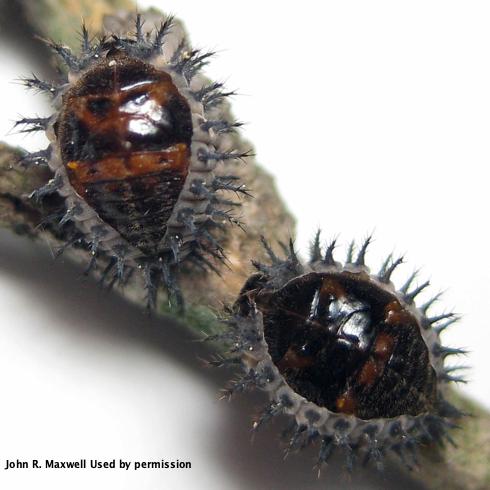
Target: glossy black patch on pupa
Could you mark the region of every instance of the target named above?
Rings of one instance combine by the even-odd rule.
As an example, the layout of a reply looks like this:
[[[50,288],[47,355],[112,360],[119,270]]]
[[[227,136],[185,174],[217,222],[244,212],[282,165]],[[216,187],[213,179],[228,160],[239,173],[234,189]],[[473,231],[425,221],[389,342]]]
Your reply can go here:
[[[454,369],[443,365],[446,357],[465,352],[440,345],[439,333],[458,319],[451,313],[429,317],[428,312],[437,296],[421,307],[415,306],[415,298],[429,283],[412,288],[415,274],[397,291],[389,279],[402,260],[388,257],[378,274],[371,274],[364,261],[370,238],[363,243],[355,258],[353,243],[344,264],[334,261],[335,241],[322,252],[318,233],[313,244],[309,264],[302,266],[291,243],[285,259],[278,258],[264,240],[271,264],[253,263],[259,272],[249,278],[230,312],[225,333],[213,338],[231,346],[228,356],[221,364],[239,363],[245,373],[226,390],[227,395],[257,387],[267,392],[272,400],[254,424],[254,430],[271,418],[282,413],[293,417],[287,450],[299,449],[315,441],[320,443],[318,466],[324,464],[335,450],[344,451],[349,471],[359,458],[363,463],[372,460],[380,469],[385,455],[394,453],[410,467],[415,467],[417,446],[451,440],[448,432],[462,414],[445,399],[447,382],[463,380],[451,374]]]
[[[181,27],[168,18],[153,32],[144,33],[140,15],[136,19],[134,36],[126,37],[111,36],[92,42],[83,26],[81,54],[75,56],[69,48],[50,41],[46,41],[67,66],[68,74],[58,84],[52,85],[35,77],[23,80],[26,86],[45,92],[51,96],[55,114],[46,118],[24,118],[17,122],[24,132],[44,130],[51,142],[47,150],[26,154],[20,163],[25,166],[48,165],[54,174],[53,179],[32,194],[37,200],[56,192],[64,198],[65,210],[57,223],[61,227],[72,221],[75,231],[67,240],[67,245],[78,243],[91,251],[93,258],[88,268],[94,267],[99,258],[103,264],[102,280],[125,282],[134,268],[143,269],[149,306],[154,306],[158,285],[163,284],[179,305],[183,303],[175,276],[180,264],[187,259],[205,268],[214,268],[210,258],[224,260],[225,256],[216,231],[228,223],[239,224],[231,209],[238,203],[221,194],[228,192],[245,195],[247,191],[237,178],[223,169],[227,162],[244,159],[249,153],[234,149],[230,135],[240,124],[229,120],[221,103],[232,93],[223,91],[222,83],[209,83],[199,72],[213,54],[190,49]]]

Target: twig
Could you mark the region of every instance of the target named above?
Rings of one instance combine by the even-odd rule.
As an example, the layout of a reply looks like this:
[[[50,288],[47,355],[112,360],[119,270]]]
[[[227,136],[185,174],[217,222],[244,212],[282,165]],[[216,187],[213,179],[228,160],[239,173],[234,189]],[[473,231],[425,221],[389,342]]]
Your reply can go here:
[[[262,259],[263,250],[259,242],[259,235],[265,235],[269,242],[286,241],[294,229],[294,222],[277,192],[272,177],[250,160],[246,166],[237,166],[237,170],[249,188],[253,189],[255,198],[244,200],[242,208],[243,219],[247,224],[246,234],[237,227],[230,235],[225,247],[233,269],[222,268],[222,278],[212,274],[200,274],[191,269],[181,278],[185,296],[191,305],[184,320],[186,325],[195,331],[214,332],[219,326],[215,319],[214,311],[221,308],[222,304],[233,300],[250,271],[250,258]],[[474,490],[490,489],[490,413],[460,394],[452,392],[456,405],[473,415],[464,419],[459,430],[454,431],[453,436],[456,446],[443,449],[429,448],[424,451],[419,470],[412,472],[412,477],[424,483],[425,488],[451,490],[461,489]],[[49,172],[39,169],[26,171],[15,166],[20,154],[18,150],[0,144],[0,225],[17,233],[36,239],[44,237],[55,243],[60,239],[50,230],[38,226],[49,211],[49,202],[41,209],[28,199],[28,195],[50,178]],[[124,13],[103,18],[107,14],[114,14],[121,9],[133,9],[132,2],[124,0],[95,0],[74,2],[67,0],[40,0],[36,2],[22,1],[26,14],[36,32],[73,45],[78,43],[79,18],[85,18],[86,24],[96,31],[102,31],[102,21],[123,27],[128,14]],[[141,285],[135,280],[119,293],[129,300],[140,304],[144,303]],[[85,251],[70,249],[65,253],[74,260],[88,262],[89,258]],[[249,148],[237,135],[236,148]],[[159,309],[171,314],[165,304],[161,303]]]

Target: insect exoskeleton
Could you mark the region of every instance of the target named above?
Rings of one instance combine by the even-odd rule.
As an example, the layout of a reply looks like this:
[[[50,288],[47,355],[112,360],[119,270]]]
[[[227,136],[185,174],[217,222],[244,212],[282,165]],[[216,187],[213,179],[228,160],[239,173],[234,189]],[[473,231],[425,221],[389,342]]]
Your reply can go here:
[[[49,41],[45,41],[59,56],[67,68],[67,75],[55,86],[34,77],[23,80],[26,86],[49,93],[55,113],[48,118],[24,118],[17,122],[26,131],[45,130],[51,144],[46,150],[26,154],[20,163],[24,165],[48,165],[55,175],[48,183],[32,194],[38,199],[55,191],[65,199],[65,211],[59,222],[60,227],[69,221],[74,222],[75,234],[67,239],[68,243],[81,242],[92,251],[93,259],[89,267],[93,267],[98,257],[105,257],[103,276],[123,281],[134,268],[143,269],[149,305],[154,305],[157,287],[161,282],[180,305],[182,300],[175,277],[177,266],[187,258],[205,268],[213,268],[212,257],[223,261],[224,253],[215,230],[229,223],[240,224],[232,209],[240,203],[223,193],[247,195],[247,190],[227,167],[229,162],[243,160],[251,153],[233,147],[232,133],[241,125],[230,118],[228,108],[223,109],[222,101],[233,93],[224,91],[222,83],[209,82],[200,72],[213,53],[192,50],[181,27],[168,17],[156,30],[145,33],[140,15],[136,19],[134,36],[122,37],[114,35],[93,41],[83,26],[81,54],[75,56],[68,47]]]
[[[394,453],[410,467],[416,465],[416,451],[419,445],[451,441],[449,431],[463,414],[448,402],[445,396],[448,382],[463,380],[453,374],[454,368],[444,366],[447,356],[462,354],[463,350],[442,346],[438,334],[458,319],[454,313],[429,316],[429,309],[439,295],[417,308],[415,297],[428,286],[428,282],[413,287],[415,273],[398,291],[392,284],[390,276],[403,260],[388,257],[377,274],[372,274],[365,264],[366,251],[371,239],[365,240],[355,255],[352,243],[344,264],[334,259],[335,240],[322,253],[319,233],[314,241],[309,262],[302,266],[292,244],[285,248],[286,258],[279,258],[264,240],[264,245],[270,260],[270,264],[254,263],[257,270],[246,282],[226,321],[227,329],[213,338],[230,346],[229,354],[212,364],[240,364],[243,374],[224,391],[228,396],[254,387],[268,392],[270,402],[253,424],[255,430],[274,416],[282,413],[291,416],[287,451],[299,449],[315,441],[320,443],[318,462],[319,468],[337,448],[346,453],[346,466],[350,470],[357,459],[382,467],[384,454]]]

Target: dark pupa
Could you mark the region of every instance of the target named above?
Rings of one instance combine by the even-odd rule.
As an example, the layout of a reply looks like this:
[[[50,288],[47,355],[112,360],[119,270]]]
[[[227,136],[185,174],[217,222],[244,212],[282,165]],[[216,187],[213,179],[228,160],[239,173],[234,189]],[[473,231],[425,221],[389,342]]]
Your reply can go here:
[[[314,241],[308,265],[301,265],[291,242],[284,259],[278,258],[269,245],[263,242],[270,260],[269,264],[253,263],[258,271],[247,280],[227,319],[225,332],[213,338],[230,346],[227,356],[215,365],[240,364],[243,374],[224,391],[228,395],[258,387],[268,393],[271,402],[253,424],[254,431],[277,414],[288,414],[292,420],[288,432],[287,451],[298,450],[316,441],[319,445],[318,468],[337,450],[345,453],[347,470],[352,470],[355,461],[372,462],[379,468],[383,467],[384,455],[395,454],[410,468],[417,466],[417,450],[422,445],[451,441],[450,431],[463,414],[445,399],[448,382],[464,381],[443,363],[448,356],[463,354],[463,350],[441,346],[439,333],[459,319],[455,314],[428,315],[437,296],[417,308],[415,298],[429,283],[413,286],[415,274],[398,290],[391,284],[391,275],[403,261],[389,256],[377,274],[372,274],[364,262],[370,238],[366,239],[355,255],[354,244],[350,245],[345,264],[334,259],[335,242],[330,243],[322,252],[318,233]]]
[[[91,251],[93,258],[88,268],[94,267],[98,258],[105,258],[101,280],[124,282],[135,268],[143,271],[149,306],[154,307],[158,286],[163,284],[179,307],[184,303],[175,277],[183,260],[195,262],[203,269],[214,268],[213,259],[224,260],[225,256],[218,237],[224,235],[218,229],[240,223],[232,211],[237,199],[228,199],[225,193],[244,195],[248,192],[235,175],[225,169],[229,162],[243,160],[251,153],[233,147],[231,135],[241,125],[231,119],[221,103],[232,93],[224,90],[222,84],[209,82],[200,72],[213,53],[191,49],[181,27],[169,16],[154,31],[144,32],[142,18],[137,14],[133,35],[122,37],[111,35],[93,42],[83,26],[81,52],[76,56],[69,48],[50,41],[46,41],[66,66],[67,74],[54,86],[35,77],[22,80],[27,86],[48,93],[56,112],[48,118],[24,118],[16,123],[25,131],[45,131],[50,141],[48,149],[24,155],[20,163],[25,166],[48,165],[54,175],[48,184],[34,192],[32,197],[39,199],[54,192],[62,195],[66,209],[57,224],[61,227],[72,221],[74,232],[66,242],[80,244]]]

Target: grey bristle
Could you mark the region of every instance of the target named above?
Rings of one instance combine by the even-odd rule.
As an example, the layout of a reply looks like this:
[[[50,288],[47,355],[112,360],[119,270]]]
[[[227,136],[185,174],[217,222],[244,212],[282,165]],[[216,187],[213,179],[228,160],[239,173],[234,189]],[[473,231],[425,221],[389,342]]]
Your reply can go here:
[[[355,242],[353,241],[351,241],[348,248],[347,253],[347,255],[345,261],[346,264],[352,264],[354,251],[355,247]]]
[[[403,257],[399,257],[396,261],[392,262],[392,264],[384,271],[383,275],[379,277],[380,281],[384,283],[388,283],[390,280],[391,276],[397,267],[402,264],[404,259]],[[390,257],[391,259],[391,254]]]
[[[68,239],[63,245],[58,247],[55,249],[54,258],[56,259],[62,256],[65,250],[72,246],[73,245],[78,242],[82,242],[84,236],[78,233],[76,233]]]
[[[48,93],[52,96],[56,95],[57,90],[56,86],[55,86],[50,83],[40,79],[35,75],[33,74],[31,78],[21,78],[19,81],[26,87],[30,89],[34,89],[40,92],[44,92]]]
[[[313,240],[311,244],[310,245],[310,263],[313,263],[321,260],[322,256],[321,248],[320,243],[320,239],[321,231],[319,230],[318,229]]]
[[[155,308],[156,302],[157,291],[156,276],[154,268],[152,264],[146,263],[144,266],[143,274],[144,280],[144,286],[146,293],[147,310],[152,310]]]
[[[194,50],[189,53],[182,52],[181,55],[174,65],[175,70],[185,77],[188,82],[208,63],[210,58],[216,53],[210,52],[202,53],[198,50]]]
[[[38,37],[38,38],[59,56],[70,70],[75,71],[79,71],[81,66],[80,61],[72,52],[70,48],[57,43],[51,40]]]
[[[365,260],[366,252],[368,247],[372,241],[372,237],[371,235],[367,237],[359,251],[355,264],[355,265],[360,266],[364,266],[365,264]]]
[[[294,246],[294,242],[292,238],[290,238],[289,241],[289,258],[293,264],[299,264],[299,262]]]
[[[417,295],[430,285],[430,281],[426,281],[426,282],[420,285],[420,286],[408,293],[404,295],[405,300],[409,303],[413,303],[413,302]]]
[[[228,387],[222,390],[223,394],[222,398],[226,398],[230,399],[234,395],[253,389],[256,385],[257,382],[256,377],[256,373],[253,371],[248,372],[248,373],[229,383]]]
[[[267,241],[264,236],[260,236],[260,240],[263,247],[272,263],[274,264],[278,264],[281,262],[272,249]]]
[[[117,277],[120,282],[122,282],[124,277],[125,265],[125,260],[124,256],[119,255],[118,257],[117,255],[117,263],[116,265]]]
[[[239,227],[244,231],[244,225],[241,221],[240,216],[233,215],[233,210],[229,209],[230,210],[222,210],[214,208],[211,203],[206,210],[206,213],[215,225],[219,226],[220,222],[226,221]]]
[[[87,55],[91,52],[91,44],[90,40],[89,33],[86,27],[85,22],[82,22],[81,44],[81,49],[83,53]]]
[[[177,221],[185,226],[188,231],[193,234],[196,232],[196,228],[194,212],[193,208],[182,208],[177,215]]]
[[[101,288],[104,288],[106,280],[109,276],[115,266],[117,262],[117,260],[115,257],[111,257],[108,263],[102,272],[101,271],[100,277],[98,283]]]
[[[419,308],[422,312],[425,315],[433,304],[437,301],[439,300],[442,295],[442,292],[440,292],[427,301],[426,303],[419,307]]]
[[[32,199],[39,202],[42,198],[46,196],[54,193],[61,188],[63,184],[60,176],[56,175],[55,177],[51,179],[43,186],[35,190],[29,195],[29,199]]]
[[[441,324],[434,326],[433,328],[436,333],[439,334],[453,324],[459,321],[462,318],[458,315],[455,315],[451,318],[450,318],[445,322]]]
[[[439,315],[431,317],[425,319],[425,323],[432,325],[442,320],[451,319],[459,316],[457,314],[453,312],[448,312],[450,313],[446,313]]]
[[[334,439],[332,436],[324,436],[321,443],[317,461],[316,466],[320,473],[321,466],[329,460],[333,453],[336,447]]]
[[[239,177],[233,176],[224,176],[220,177],[216,177],[213,181],[211,185],[214,191],[220,190],[231,191],[237,194],[242,194],[247,196],[252,197],[249,190],[244,184],[234,184],[233,182],[239,180]]]
[[[465,349],[457,348],[453,348],[436,344],[435,344],[432,350],[433,354],[445,358],[449,356],[456,355],[464,355],[468,353]]]
[[[230,91],[226,92],[217,90],[217,91],[210,93],[202,99],[202,103],[205,110],[207,111],[219,105],[228,97],[236,95],[236,91]]]
[[[462,376],[456,375],[451,375],[446,371],[440,375],[439,378],[442,381],[448,383],[452,382],[465,384],[469,381],[468,380]]]
[[[201,125],[201,129],[205,131],[212,129],[219,134],[223,134],[236,132],[236,130],[244,125],[244,123],[237,121],[231,122],[224,120],[206,120]]]
[[[336,247],[336,239],[334,239],[327,245],[323,260],[323,263],[327,265],[335,265],[335,262],[333,254],[334,250]]]
[[[284,451],[284,458],[286,458],[289,453],[298,445],[299,441],[301,438],[303,433],[306,429],[306,425],[302,425],[294,424],[295,426],[293,430],[292,431],[292,435],[287,439],[289,439],[286,447]]]
[[[69,221],[73,220],[73,217],[80,212],[80,208],[76,205],[72,207],[68,209],[67,209],[65,213],[59,222],[59,226],[61,227]]]
[[[413,282],[418,275],[419,274],[419,270],[417,269],[411,274],[405,283],[400,289],[400,292],[404,295],[406,295],[408,290],[411,286]]]
[[[252,429],[255,431],[262,427],[264,423],[268,422],[274,417],[280,414],[283,408],[282,403],[273,401],[265,408],[254,423]]]
[[[241,152],[242,151],[231,150],[222,152],[216,151],[211,151],[201,150],[199,153],[199,159],[202,161],[214,160],[218,161],[223,160],[223,161],[232,160],[237,160],[244,161],[245,158],[253,156],[253,153],[249,150]]]
[[[386,272],[387,269],[389,264],[392,260],[393,254],[389,254],[382,264],[379,271],[378,270],[377,277],[379,278],[383,277]]]
[[[174,234],[169,237],[168,242],[169,240],[169,246],[172,252],[174,261],[176,264],[179,260],[179,255],[182,244],[182,240],[180,236],[181,235],[176,235]]]
[[[174,20],[173,16],[169,16],[160,26],[157,30],[155,36],[153,43],[153,52],[160,52],[162,47],[164,43],[164,38],[173,25]]]
[[[167,289],[169,306],[170,308],[174,308],[181,314],[183,313],[185,304],[181,289],[177,280],[176,274],[174,270],[175,264],[170,264],[167,260],[163,260],[161,264],[161,268],[160,270],[164,285]]]
[[[25,126],[24,129],[19,130],[20,133],[25,133],[39,131],[44,131],[47,129],[50,117],[36,117],[32,118],[22,118],[14,122],[14,127]]]
[[[142,30],[144,23],[142,20],[141,14],[137,13],[135,21],[135,37],[138,42],[142,42],[144,40],[143,35],[143,30]]]
[[[223,83],[219,82],[213,82],[206,85],[202,87],[202,88],[197,91],[192,92],[193,97],[198,101],[203,101],[206,97],[214,92],[218,91],[223,88]]]
[[[97,264],[97,258],[95,254],[93,254],[90,259],[90,260],[83,273],[84,276],[87,276],[96,268]]]

